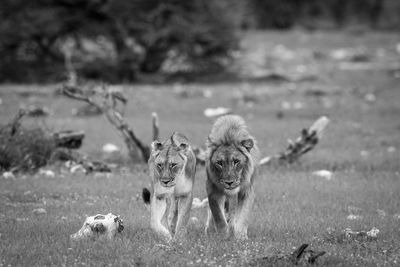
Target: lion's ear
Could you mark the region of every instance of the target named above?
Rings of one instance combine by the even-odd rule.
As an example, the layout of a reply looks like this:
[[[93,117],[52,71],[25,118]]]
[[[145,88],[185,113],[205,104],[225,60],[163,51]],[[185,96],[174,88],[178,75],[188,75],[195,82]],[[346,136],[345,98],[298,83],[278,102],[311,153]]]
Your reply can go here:
[[[250,153],[250,151],[253,147],[254,146],[254,142],[253,139],[248,139],[241,141],[241,145],[244,146]]]
[[[163,149],[163,147],[162,143],[156,140],[157,141],[153,141],[151,144],[152,152],[154,152],[152,153],[157,152]]]
[[[206,146],[209,147],[213,145],[213,142],[210,136],[207,137]]]
[[[182,143],[178,146],[178,150],[183,152],[187,150],[189,146],[187,143]]]

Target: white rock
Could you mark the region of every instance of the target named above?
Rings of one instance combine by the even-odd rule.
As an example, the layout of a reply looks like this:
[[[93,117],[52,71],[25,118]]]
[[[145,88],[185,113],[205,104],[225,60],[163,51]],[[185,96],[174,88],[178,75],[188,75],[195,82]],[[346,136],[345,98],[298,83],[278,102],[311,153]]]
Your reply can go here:
[[[110,153],[119,152],[120,150],[120,148],[113,144],[109,143],[105,144],[102,148],[102,151],[106,153]]]
[[[204,115],[207,117],[215,117],[225,115],[231,113],[231,110],[228,108],[222,107],[218,107],[216,108],[208,108],[204,110]]]
[[[376,96],[374,94],[370,93],[366,94],[364,97],[365,101],[366,101],[371,103],[376,101]]]
[[[3,175],[2,175],[4,179],[15,179],[15,177],[13,173],[11,172],[4,172]]]
[[[367,232],[367,236],[370,237],[376,238],[380,231],[378,228],[374,227],[369,231]]]
[[[47,214],[47,211],[43,208],[39,208],[32,210],[32,213],[35,215],[43,215]]]
[[[269,163],[271,161],[272,157],[268,157],[270,156],[262,158],[259,162],[259,165],[263,165]]]
[[[304,103],[298,101],[293,104],[293,109],[298,110],[299,110],[304,108]]]
[[[359,220],[363,218],[361,215],[357,215],[351,214],[347,216],[347,219],[350,220]]]
[[[51,170],[40,169],[39,174],[43,175],[49,178],[53,178],[55,177],[55,173]]]
[[[333,173],[331,171],[327,170],[317,170],[319,171],[314,171],[312,174],[319,177],[324,178],[327,180],[331,180],[333,176]]]
[[[70,168],[70,172],[72,173],[83,172],[81,173],[86,173],[86,169],[80,164],[76,164],[78,165],[75,165]]]
[[[390,153],[394,153],[396,150],[397,149],[393,146],[391,146],[387,148],[387,152]]]
[[[198,198],[194,198],[192,203],[192,207],[190,208],[195,209],[203,208],[208,206],[208,198],[203,198],[205,199],[201,200]]]
[[[207,89],[203,91],[203,96],[206,98],[211,98],[213,96],[213,92],[209,89]]]
[[[281,104],[281,108],[284,110],[290,110],[292,107],[291,103],[286,101],[283,101]]]
[[[343,48],[339,49],[337,49],[332,51],[330,54],[331,57],[336,60],[343,60],[349,56],[349,54],[348,50],[347,50]]]
[[[94,216],[87,217],[81,229],[76,233],[70,236],[72,240],[88,239],[92,239],[105,237],[110,240],[114,238],[116,234],[122,232],[124,228],[122,219],[118,216],[111,213],[106,215],[98,214]]]

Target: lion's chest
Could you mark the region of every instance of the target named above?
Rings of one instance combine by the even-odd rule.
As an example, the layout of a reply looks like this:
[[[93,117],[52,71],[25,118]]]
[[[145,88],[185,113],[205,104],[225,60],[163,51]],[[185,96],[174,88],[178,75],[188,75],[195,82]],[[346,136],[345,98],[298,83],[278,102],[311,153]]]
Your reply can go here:
[[[187,178],[185,175],[181,175],[176,178],[175,193],[174,191],[175,195],[186,195],[192,192],[193,183],[192,179]]]
[[[155,194],[158,198],[162,198],[169,197],[172,195],[179,196],[187,195],[192,192],[193,183],[192,179],[188,178],[183,175],[181,175],[176,177],[176,182],[175,186],[169,187],[165,187],[160,184],[160,182],[155,183],[154,186],[154,190]]]

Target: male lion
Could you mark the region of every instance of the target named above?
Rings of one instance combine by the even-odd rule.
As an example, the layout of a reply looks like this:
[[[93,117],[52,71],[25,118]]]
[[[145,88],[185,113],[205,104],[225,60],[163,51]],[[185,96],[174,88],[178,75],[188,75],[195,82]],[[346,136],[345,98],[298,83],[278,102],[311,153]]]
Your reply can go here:
[[[227,237],[231,228],[235,237],[239,239],[247,239],[248,216],[254,200],[254,190],[253,185],[256,173],[259,151],[254,138],[249,133],[244,121],[241,117],[233,115],[228,115],[218,118],[213,126],[207,142],[206,170],[207,174],[206,188],[208,196],[210,210],[208,212],[208,217],[206,227],[206,233],[209,234],[215,230]],[[228,212],[230,215],[228,220],[227,218]]]
[[[151,179],[151,192],[145,188],[143,190],[143,198],[146,204],[150,202],[151,214],[150,223],[152,229],[158,234],[168,241],[172,239],[173,235],[180,236],[184,231],[188,220],[193,198],[192,190],[196,171],[196,158],[190,146],[187,138],[181,134],[175,132],[166,140],[162,143],[155,140],[152,144],[152,151],[148,162]]]

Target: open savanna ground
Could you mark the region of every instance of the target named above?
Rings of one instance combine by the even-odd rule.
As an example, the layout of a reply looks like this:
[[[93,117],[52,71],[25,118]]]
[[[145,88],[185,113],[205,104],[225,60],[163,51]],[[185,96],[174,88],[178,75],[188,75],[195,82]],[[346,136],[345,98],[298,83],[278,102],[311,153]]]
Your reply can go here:
[[[149,185],[148,170],[146,164],[130,163],[123,149],[123,157],[116,157],[117,166],[110,175],[71,173],[61,166],[47,166],[57,174],[52,178],[39,174],[18,174],[15,179],[0,178],[0,266],[85,266],[120,266],[143,265],[177,266],[192,265],[228,266],[245,265],[253,258],[290,252],[303,243],[310,243],[313,249],[327,251],[326,255],[317,260],[319,265],[359,266],[400,265],[400,90],[399,69],[393,69],[393,64],[399,61],[400,56],[396,50],[396,44],[400,42],[398,35],[387,33],[345,33],[311,34],[299,32],[273,33],[254,33],[244,36],[243,46],[247,50],[238,60],[249,77],[255,68],[266,69],[275,63],[274,55],[268,57],[268,52],[274,51],[283,57],[280,68],[293,70],[295,65],[312,70],[313,78],[293,81],[268,77],[231,82],[153,85],[122,85],[129,101],[125,118],[137,135],[147,143],[151,143],[151,112],[157,112],[160,118],[161,137],[165,138],[174,131],[183,132],[195,145],[204,145],[214,119],[203,116],[204,109],[211,107],[230,107],[235,114],[243,116],[257,140],[263,155],[272,155],[286,148],[288,138],[294,138],[320,116],[325,115],[331,119],[322,139],[314,150],[300,158],[299,162],[288,166],[262,166],[255,185],[257,197],[249,227],[249,238],[245,243],[204,236],[206,209],[194,210],[191,215],[198,218],[199,222],[191,225],[187,238],[168,245],[159,240],[149,228],[149,213],[140,197],[142,188]],[[100,149],[105,143],[113,143],[122,148],[124,144],[118,133],[104,117],[73,117],[70,110],[83,104],[54,94],[55,85],[2,85],[0,89],[0,121],[2,125],[12,118],[21,104],[45,105],[51,110],[50,116],[43,118],[25,118],[24,125],[35,124],[51,130],[85,130],[86,136],[81,151],[93,159],[107,159]],[[73,242],[69,237],[80,228],[86,216],[110,212],[121,215],[126,229],[112,242],[97,241]],[[335,49],[360,46],[372,57],[343,62],[339,55],[336,60],[327,56]],[[346,227],[356,231],[369,230],[374,227],[380,230],[377,238],[345,238],[343,232]],[[204,167],[198,166],[194,197],[206,198]],[[315,176],[312,172],[323,169],[333,172],[332,179]],[[314,55],[312,62],[296,55],[307,51]],[[36,216],[31,210],[43,207],[48,213]],[[274,50],[278,44],[283,44],[279,51]]]

